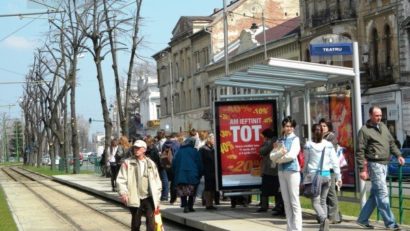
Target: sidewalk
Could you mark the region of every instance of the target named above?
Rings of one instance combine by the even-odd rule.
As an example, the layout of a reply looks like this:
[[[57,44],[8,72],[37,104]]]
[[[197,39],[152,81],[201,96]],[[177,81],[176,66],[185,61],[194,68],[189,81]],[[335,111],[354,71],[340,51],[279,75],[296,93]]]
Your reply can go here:
[[[263,231],[272,230],[286,230],[286,219],[283,217],[273,217],[270,212],[262,213],[256,213],[258,207],[254,204],[247,207],[238,206],[234,209],[230,208],[229,202],[222,202],[217,211],[209,211],[199,204],[194,205],[196,211],[189,213],[183,213],[178,202],[171,206],[168,202],[161,204],[161,213],[164,218],[192,227],[203,230],[210,230],[214,231],[223,230]],[[99,195],[112,200],[119,201],[118,194],[111,191],[110,179],[95,175],[83,174],[78,175],[61,175],[52,177],[57,181],[77,187],[83,190],[92,192]],[[356,218],[344,216],[345,221],[340,224],[335,224],[330,226],[332,231],[336,231],[349,230],[353,231],[358,230],[364,230],[355,223]],[[317,231],[319,227],[315,219],[314,211],[310,210],[303,210],[303,230],[311,231]],[[376,224],[376,230],[385,230],[382,224]]]

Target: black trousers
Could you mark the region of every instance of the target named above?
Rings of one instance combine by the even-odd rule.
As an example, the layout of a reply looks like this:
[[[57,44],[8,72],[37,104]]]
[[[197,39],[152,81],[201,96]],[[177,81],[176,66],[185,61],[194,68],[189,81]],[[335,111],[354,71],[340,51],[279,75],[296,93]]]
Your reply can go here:
[[[131,223],[131,230],[134,231],[138,231],[140,230],[141,222],[141,217],[144,215],[146,218],[146,230],[149,231],[154,231],[155,226],[154,217],[154,211],[155,211],[153,202],[152,197],[150,197],[140,200],[140,207],[130,207],[130,211],[132,216]]]

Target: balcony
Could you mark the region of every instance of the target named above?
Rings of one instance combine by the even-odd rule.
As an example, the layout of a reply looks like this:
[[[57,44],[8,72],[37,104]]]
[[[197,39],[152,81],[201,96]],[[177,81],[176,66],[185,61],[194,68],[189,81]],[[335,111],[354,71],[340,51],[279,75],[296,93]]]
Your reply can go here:
[[[381,64],[377,64],[379,65],[371,65],[366,68],[366,72],[368,73],[368,78],[367,82],[371,84],[373,87],[380,86],[381,86],[394,83],[393,72],[393,68],[395,68],[391,65]]]
[[[342,20],[355,18],[357,17],[356,10],[352,9],[346,10],[348,9],[346,9],[342,11],[339,9],[327,9],[312,15],[312,27],[315,27],[327,24],[335,23]]]

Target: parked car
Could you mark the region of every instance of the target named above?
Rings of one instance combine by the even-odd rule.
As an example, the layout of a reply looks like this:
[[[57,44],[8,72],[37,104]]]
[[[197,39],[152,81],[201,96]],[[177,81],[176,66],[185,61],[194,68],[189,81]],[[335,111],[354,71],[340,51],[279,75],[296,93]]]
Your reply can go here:
[[[50,156],[48,154],[44,154],[46,155],[43,155],[42,160],[42,165],[48,165],[49,162],[50,164]]]
[[[56,156],[55,159],[55,165],[59,165],[60,157],[61,156]],[[50,166],[51,164],[51,158],[48,158],[48,163],[46,164]]]
[[[403,158],[404,158],[406,163],[404,164],[406,165],[402,166],[402,175],[403,179],[410,179],[410,148],[402,148],[401,150]],[[396,157],[392,155],[392,157],[388,166],[388,171],[389,175],[395,178],[398,178],[399,176],[399,165],[398,161]]]

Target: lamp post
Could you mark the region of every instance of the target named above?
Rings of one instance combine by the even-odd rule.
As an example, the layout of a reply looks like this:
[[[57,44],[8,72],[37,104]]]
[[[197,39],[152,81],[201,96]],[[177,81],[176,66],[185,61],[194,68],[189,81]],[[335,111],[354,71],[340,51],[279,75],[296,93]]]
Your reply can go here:
[[[169,96],[170,101],[170,105],[171,109],[170,108],[171,118],[171,122],[170,131],[173,132],[174,126],[174,110],[173,93],[173,79],[172,68],[171,53],[167,51],[166,51],[161,55],[167,55],[167,59],[169,72],[169,78],[170,94],[170,98]],[[162,69],[164,69],[167,67],[163,66]]]
[[[174,132],[174,111],[173,94],[173,79],[172,68],[172,64],[171,60],[170,53],[168,53],[169,70],[170,84],[170,95],[171,113],[171,132]]]

